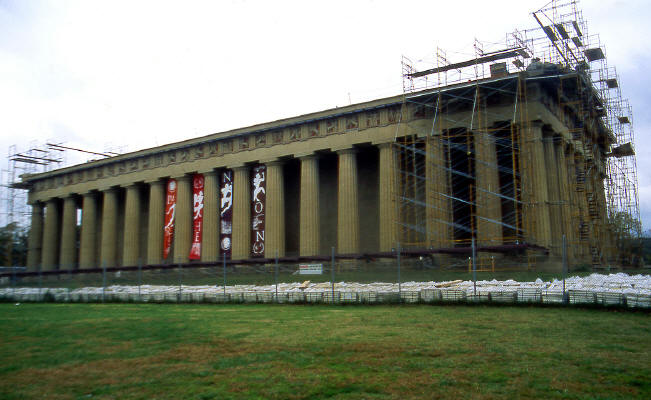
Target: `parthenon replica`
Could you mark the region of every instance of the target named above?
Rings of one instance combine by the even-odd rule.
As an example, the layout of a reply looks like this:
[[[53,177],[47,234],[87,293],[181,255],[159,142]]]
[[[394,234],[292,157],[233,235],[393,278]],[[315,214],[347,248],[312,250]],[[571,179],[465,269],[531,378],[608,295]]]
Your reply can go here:
[[[28,189],[32,213],[29,240],[28,271],[44,271],[193,263],[281,258],[308,259],[329,255],[334,246],[338,255],[387,257],[398,248],[433,254],[453,253],[476,245],[479,251],[492,253],[533,252],[540,258],[561,256],[565,247],[569,261],[599,266],[632,262],[621,244],[623,239],[640,234],[631,110],[621,98],[616,73],[606,63],[602,47],[588,32],[580,13],[574,8],[566,15],[540,10],[533,14],[540,27],[511,34],[504,45],[495,51],[475,42],[475,58],[452,64],[440,49],[431,68],[419,70],[407,59],[403,60],[404,92],[399,95],[201,137],[46,172],[22,176],[20,187]]]

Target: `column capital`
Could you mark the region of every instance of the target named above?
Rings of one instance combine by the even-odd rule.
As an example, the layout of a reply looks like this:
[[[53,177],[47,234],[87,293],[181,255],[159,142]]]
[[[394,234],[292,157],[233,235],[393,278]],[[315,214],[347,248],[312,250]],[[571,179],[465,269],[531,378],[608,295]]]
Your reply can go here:
[[[386,148],[390,148],[392,146],[393,142],[381,142],[383,143],[379,143],[375,144],[377,147],[381,149]]]
[[[339,155],[348,154],[353,154],[357,153],[357,149],[351,147],[349,148],[348,148],[333,150],[335,152]]]
[[[164,181],[168,178],[155,178],[153,179],[145,180],[144,183],[150,185],[160,184],[162,185],[166,184],[166,181]]]
[[[93,190],[89,190],[81,194],[81,195],[83,198],[94,197],[96,194],[97,193]]]
[[[193,173],[186,173],[184,174],[172,176],[169,178],[179,181],[187,180],[188,181],[190,180]]]
[[[300,153],[294,154],[294,158],[297,158],[302,160],[305,159],[312,159],[317,158],[318,160],[319,156],[314,152],[309,152],[305,153]]]
[[[219,174],[218,173],[217,169],[212,168],[208,169],[198,170],[197,173],[206,176],[215,175]]]
[[[102,187],[98,189],[100,192],[107,193],[116,193],[119,188],[119,186],[111,186],[107,187]]]
[[[261,163],[267,166],[281,166],[285,164],[285,161],[277,158],[262,162]]]

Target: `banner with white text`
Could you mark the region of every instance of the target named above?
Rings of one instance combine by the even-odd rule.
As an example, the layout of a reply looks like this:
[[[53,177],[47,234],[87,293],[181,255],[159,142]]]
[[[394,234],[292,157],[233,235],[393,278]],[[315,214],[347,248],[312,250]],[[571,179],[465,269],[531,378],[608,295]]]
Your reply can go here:
[[[201,260],[201,255],[202,227],[203,221],[204,193],[204,176],[201,174],[193,174],[193,226],[192,243],[189,258],[191,260]]]
[[[175,214],[177,195],[177,183],[175,179],[169,179],[168,181],[166,194],[165,219],[163,245],[163,258],[166,259],[169,255],[171,248],[174,232]]]

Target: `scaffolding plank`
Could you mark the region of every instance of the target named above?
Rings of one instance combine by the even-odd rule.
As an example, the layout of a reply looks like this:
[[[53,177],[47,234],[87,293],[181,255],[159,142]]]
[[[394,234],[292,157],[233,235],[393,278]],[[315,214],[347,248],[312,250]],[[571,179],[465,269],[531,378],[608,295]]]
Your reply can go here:
[[[471,66],[513,57],[523,55],[524,49],[518,48],[511,50],[507,50],[494,54],[465,61],[427,70],[406,75],[415,78],[437,73]]]
[[[570,38],[562,23],[558,23],[554,25],[556,29],[556,30],[564,40],[568,40]]]
[[[595,61],[606,58],[601,48],[592,48],[590,49],[585,49],[584,53],[587,59],[592,62],[593,61]]]

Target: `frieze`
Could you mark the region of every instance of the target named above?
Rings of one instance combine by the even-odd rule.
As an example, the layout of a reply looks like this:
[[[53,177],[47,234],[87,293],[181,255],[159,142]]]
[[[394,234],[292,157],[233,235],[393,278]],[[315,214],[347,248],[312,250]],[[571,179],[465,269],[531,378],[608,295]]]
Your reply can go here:
[[[149,169],[151,164],[151,162],[153,158],[153,156],[149,156],[151,157],[144,157],[142,161],[142,168],[145,169]]]
[[[104,175],[109,176],[113,176],[115,173],[115,164],[110,164],[106,166],[105,170],[106,174]]]
[[[267,138],[265,133],[261,133],[263,134],[256,135],[255,140],[255,147],[265,147],[267,142]]]
[[[176,151],[170,151],[166,154],[167,158],[167,165],[169,165],[175,163],[176,163]]]
[[[380,117],[380,113],[378,112],[367,112],[366,115],[366,126],[370,128],[371,127],[376,127],[380,125],[381,124]]]
[[[104,174],[104,168],[102,167],[100,167],[95,169],[95,175],[97,179],[99,179],[103,178]]]
[[[355,114],[346,117],[346,130],[354,130],[358,129],[359,124],[358,123],[358,116],[359,115]]]
[[[220,147],[222,150],[222,154],[228,153],[232,153],[234,150],[234,141],[232,140],[225,140],[220,142]]]
[[[189,150],[187,149],[182,149],[180,152],[180,162],[187,162],[189,159]]]
[[[126,173],[127,169],[127,167],[126,162],[122,162],[118,163],[118,174],[122,174]]]
[[[300,140],[301,136],[300,126],[296,127],[293,127],[289,128],[289,140],[292,141]]]
[[[319,123],[312,123],[308,125],[308,136],[311,137],[318,137],[319,135]]]
[[[217,141],[213,142],[208,144],[208,152],[209,156],[217,156],[219,153],[219,142]]]
[[[205,146],[204,144],[200,144],[195,147],[193,152],[194,156],[194,159],[200,159],[204,157],[205,155]]]
[[[387,109],[387,120],[389,124],[394,124],[398,122],[400,118],[400,109],[397,107],[392,107]]]
[[[56,187],[60,187],[64,186],[64,177],[62,176],[58,176],[56,180]]]
[[[281,130],[277,131],[272,132],[272,140],[273,144],[281,144],[283,141],[283,131]]]
[[[336,118],[331,118],[333,119],[328,119],[326,122],[326,133],[329,134],[336,133],[338,130],[338,119]]]
[[[138,170],[139,160],[140,159],[133,159],[135,160],[130,160],[128,163],[128,170],[129,172],[136,171]]]
[[[72,174],[66,174],[65,177],[65,184],[66,186],[70,185],[74,183],[74,179]]]
[[[239,137],[239,144],[238,146],[239,150],[248,150],[249,148],[249,136]]]

